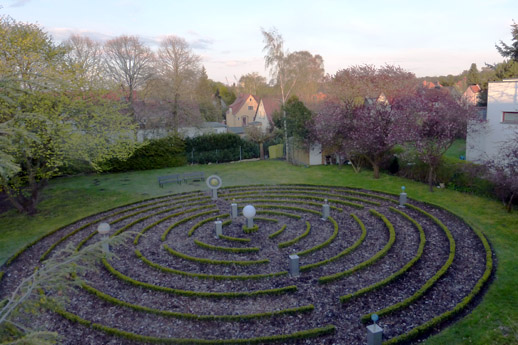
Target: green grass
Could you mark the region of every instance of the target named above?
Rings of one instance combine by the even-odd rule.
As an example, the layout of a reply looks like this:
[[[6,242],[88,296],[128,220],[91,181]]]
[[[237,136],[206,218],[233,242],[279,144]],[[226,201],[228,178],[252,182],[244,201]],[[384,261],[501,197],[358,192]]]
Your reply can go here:
[[[460,159],[459,158],[461,155],[465,157],[466,155],[466,140],[462,139],[457,139],[452,145],[446,152],[445,155],[447,157]]]
[[[425,344],[431,345],[454,344],[518,344],[518,290],[515,285],[518,280],[518,266],[515,261],[518,250],[518,213],[507,214],[499,202],[446,189],[439,189],[432,193],[428,191],[427,185],[383,174],[378,180],[372,179],[372,171],[365,171],[355,175],[350,167],[322,166],[308,168],[292,166],[281,161],[264,161],[258,162],[195,166],[126,173],[61,178],[53,180],[44,192],[38,215],[31,217],[17,214],[12,211],[0,215],[0,262],[4,263],[6,259],[32,240],[56,228],[86,216],[118,205],[165,194],[197,190],[209,190],[203,181],[187,185],[168,184],[163,188],[158,188],[157,177],[161,175],[191,171],[204,171],[206,176],[217,174],[222,178],[223,186],[258,184],[300,183],[334,185],[356,187],[395,193],[404,185],[410,198],[438,204],[469,220],[471,226],[480,229],[488,238],[497,256],[497,268],[495,279],[482,301],[473,312],[440,333],[428,339]]]

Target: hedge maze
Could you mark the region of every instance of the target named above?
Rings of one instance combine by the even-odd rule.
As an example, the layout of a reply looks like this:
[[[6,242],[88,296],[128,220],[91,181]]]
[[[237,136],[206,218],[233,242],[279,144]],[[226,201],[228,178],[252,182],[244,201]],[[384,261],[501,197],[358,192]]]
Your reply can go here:
[[[462,220],[439,207],[412,201],[403,208],[398,206],[397,195],[340,187],[300,185],[224,187],[214,202],[205,191],[166,196],[119,207],[84,219],[54,231],[21,250],[2,267],[0,291],[2,297],[8,296],[21,278],[71,242],[77,250],[100,239],[96,230],[99,222],[109,222],[112,236],[131,231],[126,243],[111,249],[117,255],[100,261],[96,271],[78,274],[81,283],[70,291],[66,305],[43,310],[32,322],[65,335],[64,344],[102,344],[111,343],[138,344],[157,343],[180,344],[364,344],[372,312],[379,315],[385,343],[392,344],[411,341],[436,330],[472,306],[474,298],[480,294],[493,269],[492,253],[484,235],[473,230]],[[254,229],[248,229],[241,208],[250,203],[257,209]],[[291,277],[288,271],[288,257],[292,253],[300,256],[300,277]],[[322,220],[322,205],[326,199],[330,206],[330,218]],[[233,201],[240,207],[238,218],[232,219],[229,206]],[[215,235],[215,220],[223,221],[223,234],[219,239]]]

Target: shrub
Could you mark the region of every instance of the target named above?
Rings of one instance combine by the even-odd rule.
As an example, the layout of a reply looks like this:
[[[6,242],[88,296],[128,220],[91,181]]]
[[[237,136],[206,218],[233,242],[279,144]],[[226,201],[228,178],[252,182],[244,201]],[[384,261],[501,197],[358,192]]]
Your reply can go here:
[[[143,146],[139,147],[128,159],[124,161],[117,159],[112,159],[102,164],[108,171],[115,172],[119,172],[137,170],[157,169],[169,167],[175,167],[184,165],[188,162],[185,157],[185,144],[183,140],[176,136],[170,136],[165,138],[146,141]]]
[[[243,139],[235,134],[226,133],[222,134],[212,134],[204,135],[193,138],[185,138],[185,147],[186,157],[189,162],[202,164],[227,162],[242,159],[256,158],[259,157],[259,148],[257,144]]]
[[[491,196],[493,189],[492,183],[480,177],[484,175],[480,172],[485,169],[479,165],[454,158],[448,157],[443,157],[440,165],[436,172],[436,183],[444,183],[448,188],[483,196]],[[401,159],[400,164],[400,169],[398,175],[407,178],[422,182],[427,183],[428,166],[419,160],[409,160]]]

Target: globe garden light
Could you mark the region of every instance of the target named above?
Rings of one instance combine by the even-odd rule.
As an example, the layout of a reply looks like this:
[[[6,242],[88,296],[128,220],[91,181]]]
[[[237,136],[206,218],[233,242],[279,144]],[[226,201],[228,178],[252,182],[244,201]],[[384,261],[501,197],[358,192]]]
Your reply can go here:
[[[253,218],[256,214],[256,210],[254,206],[250,205],[248,205],[243,208],[243,214],[247,219],[247,226],[248,228],[252,228],[253,226]]]

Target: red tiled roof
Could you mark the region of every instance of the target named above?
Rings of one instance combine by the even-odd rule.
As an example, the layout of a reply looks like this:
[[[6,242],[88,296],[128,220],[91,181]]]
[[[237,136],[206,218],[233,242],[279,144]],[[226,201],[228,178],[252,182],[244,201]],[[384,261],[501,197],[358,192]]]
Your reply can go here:
[[[473,93],[477,93],[481,91],[481,89],[479,85],[470,85],[469,87]]]
[[[280,110],[281,106],[281,100],[276,98],[268,97],[269,98],[264,98],[261,100],[263,103],[266,114],[269,122],[273,124],[273,121],[272,116],[274,112]]]
[[[236,114],[242,107],[244,105],[248,98],[252,97],[257,103],[257,101],[256,97],[250,94],[242,94],[244,95],[239,95],[236,99],[236,100],[228,107],[232,109],[232,114]]]

